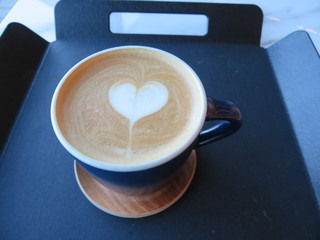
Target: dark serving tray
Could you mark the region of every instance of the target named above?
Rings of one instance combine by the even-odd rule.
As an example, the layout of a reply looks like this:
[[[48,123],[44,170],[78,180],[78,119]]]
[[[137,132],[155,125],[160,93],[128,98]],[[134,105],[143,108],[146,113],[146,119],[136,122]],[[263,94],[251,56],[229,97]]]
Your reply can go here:
[[[267,49],[259,47],[262,21],[262,13],[258,7],[251,5],[157,2],[61,1],[56,7],[56,19],[57,41],[49,44],[24,26],[15,23],[8,26],[0,40],[1,120],[0,138],[2,147],[0,163],[0,239],[247,239],[320,239],[320,217],[319,213],[320,185],[320,126],[319,122],[320,96],[320,59],[306,32],[296,32]],[[135,44],[156,47],[173,53],[188,63],[198,74],[202,80],[208,95],[237,102],[242,112],[244,126],[235,135],[197,150],[198,159],[196,175],[186,194],[175,204],[164,212],[150,217],[138,219],[127,219],[111,216],[94,207],[82,194],[74,177],[72,157],[64,150],[56,138],[51,127],[49,111],[53,91],[61,78],[75,63],[94,52],[114,46]],[[209,16],[209,33],[204,37],[186,36],[111,34],[108,25],[108,16],[113,11],[120,12],[199,13]]]

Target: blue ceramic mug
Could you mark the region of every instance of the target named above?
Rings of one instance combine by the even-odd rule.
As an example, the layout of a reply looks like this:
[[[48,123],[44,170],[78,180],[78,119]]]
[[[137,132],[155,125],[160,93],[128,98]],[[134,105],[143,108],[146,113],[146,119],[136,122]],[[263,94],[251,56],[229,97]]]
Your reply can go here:
[[[133,189],[146,188],[163,183],[181,167],[193,150],[197,148],[230,135],[237,131],[241,125],[241,116],[238,107],[232,102],[207,97],[201,81],[194,71],[182,60],[171,54],[158,49],[141,46],[124,46],[105,50],[94,54],[81,61],[66,73],[57,87],[52,100],[51,109],[51,119],[53,128],[57,137],[66,150],[73,155],[77,162],[93,176],[117,189]],[[210,129],[203,130],[204,121],[218,120]],[[126,145],[126,141],[130,141],[130,153]],[[173,139],[164,144],[166,136]],[[104,159],[98,159],[103,154],[109,155]],[[113,141],[112,134],[117,135],[117,140]],[[129,161],[117,163],[116,159]],[[141,83],[142,79],[147,78],[146,82]],[[165,147],[158,149],[162,143]],[[144,159],[140,163],[139,156]],[[108,162],[108,158],[116,160]],[[135,82],[136,75],[140,78]],[[118,126],[122,124],[127,127]]]

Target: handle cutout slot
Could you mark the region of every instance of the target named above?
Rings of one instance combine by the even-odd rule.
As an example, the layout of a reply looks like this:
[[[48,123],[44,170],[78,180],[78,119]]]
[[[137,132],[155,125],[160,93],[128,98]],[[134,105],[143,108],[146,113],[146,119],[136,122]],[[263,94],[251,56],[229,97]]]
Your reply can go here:
[[[128,12],[112,12],[109,17],[110,31],[115,34],[135,34],[168,35],[191,36],[203,36],[207,35],[208,31],[209,24],[209,20],[207,16],[203,14],[187,14],[165,13],[150,13]]]

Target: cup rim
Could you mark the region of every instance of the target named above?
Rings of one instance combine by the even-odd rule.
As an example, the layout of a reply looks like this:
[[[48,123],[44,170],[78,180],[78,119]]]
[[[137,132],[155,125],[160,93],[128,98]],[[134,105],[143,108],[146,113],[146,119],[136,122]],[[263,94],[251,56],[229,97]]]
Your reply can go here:
[[[176,56],[163,50],[152,47],[137,45],[127,45],[123,46],[114,47],[102,50],[92,54],[86,57],[73,66],[61,79],[54,92],[51,103],[50,115],[52,126],[56,136],[65,149],[78,160],[86,164],[99,169],[117,172],[129,172],[146,170],[166,163],[178,156],[188,148],[197,138],[203,126],[205,120],[207,109],[207,97],[201,80],[191,67],[185,62]],[[190,73],[197,84],[202,97],[202,104],[201,115],[199,116],[199,120],[194,131],[185,142],[173,151],[166,155],[150,161],[140,163],[128,164],[117,164],[104,162],[100,160],[96,160],[82,153],[70,144],[63,135],[58,124],[56,116],[56,104],[60,90],[67,79],[79,66],[88,60],[105,53],[121,49],[131,49],[133,48],[137,48],[149,50],[164,54],[174,59],[182,64]]]

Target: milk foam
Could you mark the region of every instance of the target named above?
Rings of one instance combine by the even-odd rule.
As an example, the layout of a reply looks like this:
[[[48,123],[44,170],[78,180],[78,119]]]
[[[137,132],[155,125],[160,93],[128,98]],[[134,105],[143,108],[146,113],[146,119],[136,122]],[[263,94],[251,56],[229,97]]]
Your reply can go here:
[[[169,94],[167,88],[162,84],[158,82],[154,81],[148,81],[148,82],[138,89],[137,89],[135,85],[131,83],[122,82],[114,84],[109,91],[109,100],[113,108],[119,113],[125,117],[130,121],[129,132],[130,132],[130,136],[128,148],[128,154],[131,155],[132,130],[134,123],[138,120],[144,117],[154,113],[160,110],[167,103]]]
[[[117,83],[110,88],[109,95],[109,100],[113,108],[122,115],[129,119],[132,124],[139,119],[149,115],[158,111],[167,103],[169,94],[167,88],[162,84],[158,82],[153,81],[149,81],[144,85],[138,89],[137,89],[135,85],[131,83]]]

